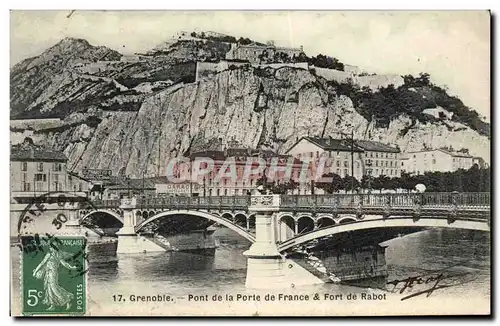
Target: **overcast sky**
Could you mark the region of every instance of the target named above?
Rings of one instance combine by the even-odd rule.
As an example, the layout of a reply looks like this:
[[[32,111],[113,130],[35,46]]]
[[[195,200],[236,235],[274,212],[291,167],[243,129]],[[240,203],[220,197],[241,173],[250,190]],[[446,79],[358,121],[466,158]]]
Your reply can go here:
[[[448,87],[451,93],[461,98],[465,103],[490,119],[490,24],[488,12],[392,12],[388,13],[366,12],[259,12],[255,11],[231,12],[98,11],[76,11],[67,18],[71,11],[13,11],[11,15],[11,66],[24,59],[39,54],[65,37],[75,37],[84,38],[94,45],[104,45],[123,53],[144,52],[170,38],[176,32],[182,30],[215,31],[232,35],[237,37],[242,36],[261,41],[274,40],[277,45],[297,47],[303,45],[308,56],[321,53],[336,57],[341,61],[378,73],[415,74],[422,72],[430,73],[434,82]]]

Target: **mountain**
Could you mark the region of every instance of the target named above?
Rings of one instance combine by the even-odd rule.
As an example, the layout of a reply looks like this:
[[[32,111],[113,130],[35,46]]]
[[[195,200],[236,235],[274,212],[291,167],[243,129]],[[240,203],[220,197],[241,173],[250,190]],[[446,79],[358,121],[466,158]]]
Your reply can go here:
[[[104,168],[136,177],[144,175],[166,174],[167,158],[177,157],[231,140],[245,147],[273,149],[283,154],[301,135],[338,137],[340,132],[349,132],[352,125],[355,137],[398,144],[402,150],[415,150],[427,147],[451,146],[457,149],[467,147],[472,155],[482,156],[489,163],[489,124],[482,122],[477,126],[465,119],[462,111],[458,112],[456,101],[449,107],[441,107],[449,103],[440,100],[417,105],[413,93],[423,94],[428,88],[416,89],[416,85],[401,85],[395,88],[385,83],[381,89],[373,91],[352,82],[340,82],[324,78],[313,69],[302,69],[298,67],[254,67],[250,65],[232,66],[212,76],[195,82],[196,68],[195,60],[216,61],[223,57],[230,47],[230,43],[196,39],[175,41],[142,55],[126,56],[104,47],[94,47],[83,40],[65,39],[39,56],[25,60],[11,69],[11,137],[13,143],[28,135],[37,142],[65,152],[69,159],[68,168],[77,172],[84,168]],[[384,117],[385,102],[401,101],[390,106],[390,116]],[[57,118],[53,120],[23,120],[22,119]],[[377,80],[379,76],[369,76],[370,80]],[[405,77],[404,83],[412,81]]]

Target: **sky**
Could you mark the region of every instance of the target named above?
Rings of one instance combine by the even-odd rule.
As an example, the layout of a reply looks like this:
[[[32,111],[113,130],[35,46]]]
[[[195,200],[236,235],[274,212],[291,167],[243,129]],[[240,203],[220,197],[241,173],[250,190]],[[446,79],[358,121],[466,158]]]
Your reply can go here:
[[[369,71],[382,74],[417,74],[421,72],[429,73],[433,82],[448,89],[451,94],[459,97],[466,104],[490,120],[490,16],[488,11],[426,11],[420,12],[326,11],[238,11],[178,12],[166,11],[74,11],[67,11],[12,11],[10,25],[10,67],[26,58],[38,55],[65,37],[83,38],[93,45],[105,45],[124,54],[146,51],[167,40],[178,31],[214,31],[238,37],[243,36],[259,41],[275,40],[276,45],[297,47],[302,45],[307,55],[326,54],[337,58],[344,63],[358,66]]]

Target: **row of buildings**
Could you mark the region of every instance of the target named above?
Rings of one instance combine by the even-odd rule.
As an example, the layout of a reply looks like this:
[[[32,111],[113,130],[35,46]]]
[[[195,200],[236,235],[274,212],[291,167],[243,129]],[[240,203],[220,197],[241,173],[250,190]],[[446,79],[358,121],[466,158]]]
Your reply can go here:
[[[471,156],[466,150],[456,152],[449,149],[428,149],[414,152],[402,153],[398,147],[374,141],[312,137],[302,137],[282,155],[269,151],[241,148],[228,148],[192,153],[189,159],[174,168],[176,178],[184,177],[185,181],[174,183],[165,176],[137,179],[117,177],[111,170],[84,170],[77,174],[67,170],[67,158],[63,153],[38,146],[28,137],[20,144],[11,147],[11,198],[13,202],[21,203],[39,195],[52,192],[73,192],[81,196],[104,199],[114,199],[132,195],[143,195],[168,196],[173,195],[218,196],[249,195],[256,192],[258,181],[265,174],[269,176],[271,168],[276,183],[284,182],[286,173],[285,167],[289,167],[289,178],[298,184],[293,194],[311,194],[311,182],[317,174],[315,168],[320,164],[324,166],[323,174],[332,173],[342,177],[353,176],[360,181],[365,174],[375,178],[384,175],[390,177],[400,177],[403,171],[413,174],[422,174],[429,171],[439,171],[446,172],[469,168],[476,164],[480,167],[486,167],[483,159]],[[192,183],[193,162],[201,158],[209,158],[214,164],[209,173],[200,177]],[[249,161],[252,165],[266,161],[266,169],[247,178],[243,177]],[[233,177],[217,178],[221,169],[227,169],[227,158],[233,158],[236,170]],[[311,168],[304,169],[304,161],[309,163]]]

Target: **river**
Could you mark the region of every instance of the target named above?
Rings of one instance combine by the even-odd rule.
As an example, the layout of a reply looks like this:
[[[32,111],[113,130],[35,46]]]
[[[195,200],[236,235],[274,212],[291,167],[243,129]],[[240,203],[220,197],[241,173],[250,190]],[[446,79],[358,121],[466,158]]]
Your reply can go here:
[[[217,232],[220,246],[212,256],[176,252],[166,253],[117,255],[112,245],[89,246],[88,307],[96,314],[161,314],[172,314],[169,310],[158,304],[145,307],[119,305],[113,301],[113,295],[120,294],[154,295],[158,293],[167,293],[180,302],[188,302],[189,294],[199,296],[216,294],[253,293],[245,288],[246,259],[242,254],[249,246],[248,242],[244,239],[226,232]],[[467,281],[448,288],[434,291],[432,297],[438,299],[454,297],[482,298],[487,303],[490,295],[490,255],[489,234],[480,232],[448,229],[433,229],[394,239],[387,242],[386,258],[389,276],[388,280],[400,279],[412,275],[446,268],[450,271],[472,275]],[[296,293],[360,293],[368,291],[381,291],[374,288],[379,286],[374,283],[371,287],[356,287],[351,285],[325,284],[297,289]],[[19,304],[19,248],[11,247],[12,256],[13,302]],[[183,309],[179,314],[199,314],[201,310]],[[241,310],[219,311],[223,314],[238,314]],[[196,302],[197,309],[205,309],[210,305],[204,306]],[[388,293],[395,296],[400,294]]]

